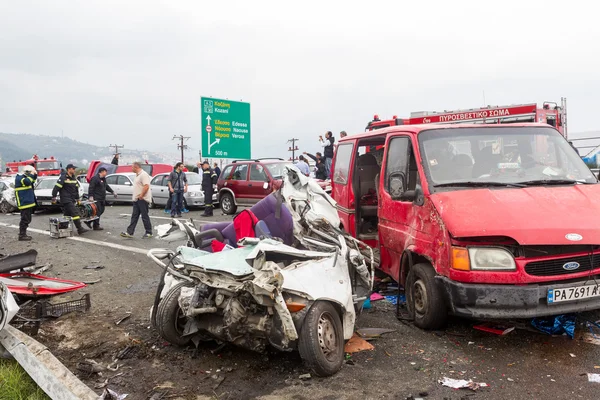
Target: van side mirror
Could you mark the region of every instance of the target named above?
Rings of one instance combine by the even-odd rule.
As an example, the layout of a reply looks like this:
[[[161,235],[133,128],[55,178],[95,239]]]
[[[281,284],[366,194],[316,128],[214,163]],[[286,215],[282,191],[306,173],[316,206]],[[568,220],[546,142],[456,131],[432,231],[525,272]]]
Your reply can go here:
[[[388,189],[392,200],[401,200],[405,192],[406,184],[406,175],[402,172],[395,172],[389,175],[388,182]]]

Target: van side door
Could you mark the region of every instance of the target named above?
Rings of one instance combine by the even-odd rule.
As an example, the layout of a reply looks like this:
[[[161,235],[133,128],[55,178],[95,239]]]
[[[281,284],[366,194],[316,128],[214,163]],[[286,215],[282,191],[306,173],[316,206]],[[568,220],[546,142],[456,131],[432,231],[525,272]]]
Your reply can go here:
[[[419,228],[419,212],[423,202],[423,198],[416,158],[411,136],[401,134],[388,137],[385,148],[385,154],[380,175],[379,188],[378,214],[379,218],[379,236],[381,252],[388,252],[388,257],[381,257],[382,261],[386,260],[386,263],[381,265],[382,270],[397,279],[400,262],[404,250],[411,242],[411,238]],[[420,199],[415,199],[415,193],[420,193]]]

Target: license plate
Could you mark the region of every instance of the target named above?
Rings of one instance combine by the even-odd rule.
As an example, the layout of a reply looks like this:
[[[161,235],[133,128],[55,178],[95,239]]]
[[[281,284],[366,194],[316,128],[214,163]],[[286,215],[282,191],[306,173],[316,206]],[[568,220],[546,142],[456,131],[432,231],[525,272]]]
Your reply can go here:
[[[52,202],[48,201],[43,201],[42,200],[41,205],[52,205]]]
[[[562,288],[558,289],[549,289],[547,294],[547,298],[548,304],[553,304],[563,302],[573,301],[592,298],[600,297],[600,284],[592,284],[588,285]]]

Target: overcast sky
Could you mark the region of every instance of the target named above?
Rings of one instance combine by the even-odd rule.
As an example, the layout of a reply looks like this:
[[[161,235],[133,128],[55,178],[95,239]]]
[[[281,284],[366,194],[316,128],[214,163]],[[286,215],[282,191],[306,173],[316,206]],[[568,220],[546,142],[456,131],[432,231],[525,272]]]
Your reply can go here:
[[[122,144],[130,148],[176,151],[172,134],[191,136],[189,145],[197,150],[200,146],[200,95],[251,102],[253,156],[288,156],[286,139],[296,137],[302,150],[317,151],[315,138],[326,130],[360,133],[375,112],[383,117],[408,116],[411,111],[471,108],[485,104],[502,105],[568,99],[569,132],[600,131],[600,69],[600,25],[593,10],[562,1],[360,1],[167,1],[0,1],[0,132],[61,135],[99,145]]]

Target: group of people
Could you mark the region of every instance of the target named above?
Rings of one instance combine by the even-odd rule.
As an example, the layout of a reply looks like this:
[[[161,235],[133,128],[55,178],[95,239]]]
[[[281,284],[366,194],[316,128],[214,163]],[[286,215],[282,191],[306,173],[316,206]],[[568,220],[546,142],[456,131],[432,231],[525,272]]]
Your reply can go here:
[[[131,169],[135,174],[132,199],[133,207],[130,224],[126,230],[121,233],[121,237],[132,238],[141,216],[145,231],[143,238],[152,238],[152,226],[148,211],[153,198],[150,189],[151,176],[142,169],[140,162],[134,162]],[[61,174],[52,191],[52,203],[59,201],[63,211],[63,215],[69,217],[73,222],[80,236],[89,230],[83,227],[78,208],[80,184],[75,175],[76,166],[69,164]],[[17,205],[21,213],[18,241],[29,241],[33,238],[26,233],[32,218],[33,210],[36,205],[36,200],[34,192],[34,185],[38,176],[34,166],[28,165],[15,177],[15,190]],[[100,167],[90,182],[88,192],[88,199],[94,202],[97,210],[95,219],[89,222],[85,222],[89,229],[99,231],[104,230],[100,224],[100,218],[105,211],[107,191],[117,198],[117,193],[106,183],[107,168]],[[171,216],[176,218],[181,216],[183,208],[183,198],[188,189],[187,178],[183,170],[184,164],[179,162],[175,166],[169,177],[168,185],[171,197]],[[209,217],[213,216],[213,187],[217,182],[220,171],[211,169],[208,161],[197,163],[198,171],[202,170],[202,189],[204,193],[205,210],[203,216]]]
[[[315,178],[323,180],[331,179],[331,170],[332,160],[334,156],[336,147],[335,142],[335,138],[331,131],[327,131],[324,138],[322,134],[319,137],[319,145],[323,148],[322,152],[318,152],[314,155],[306,152],[299,156],[299,160],[297,166],[305,175],[309,176],[310,170],[307,160],[303,155],[305,155],[315,161]],[[344,138],[348,134],[344,131],[340,131],[340,138]]]

